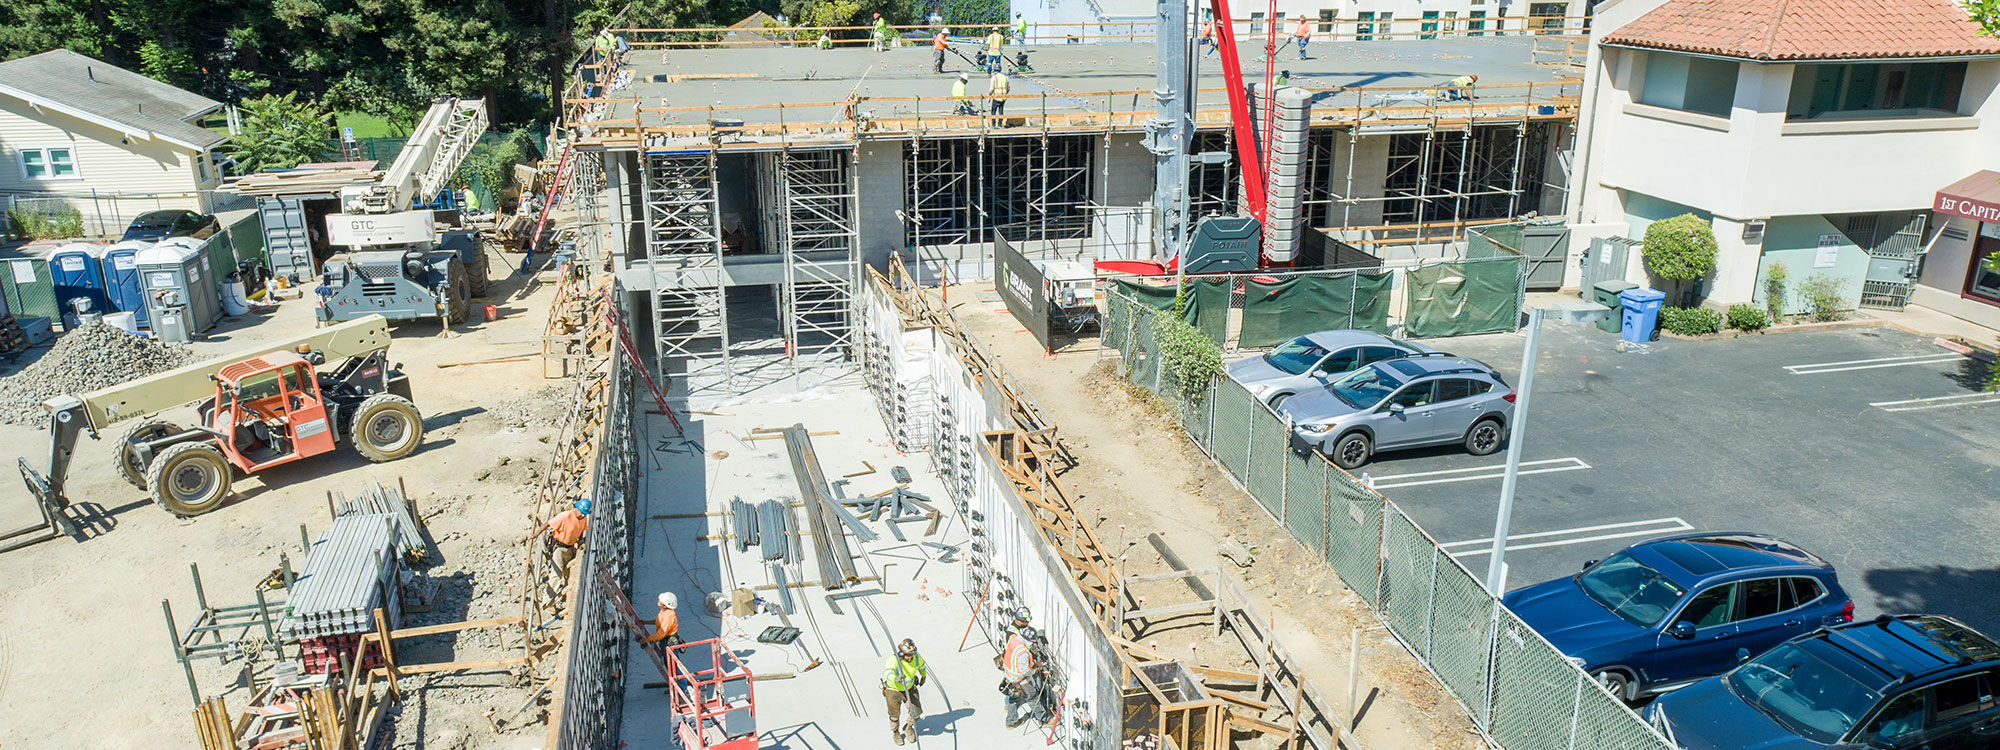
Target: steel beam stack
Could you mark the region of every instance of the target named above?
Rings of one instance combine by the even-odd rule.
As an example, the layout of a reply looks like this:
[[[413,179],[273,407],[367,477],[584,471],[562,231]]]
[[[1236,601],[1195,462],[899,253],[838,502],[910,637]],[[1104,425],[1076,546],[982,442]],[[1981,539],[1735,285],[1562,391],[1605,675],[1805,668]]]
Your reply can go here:
[[[784,439],[805,507],[815,545],[815,552],[822,586],[829,590],[842,588],[858,577],[839,512],[829,493],[829,489],[806,428],[801,423],[783,429]]]
[[[293,582],[278,633],[282,640],[299,643],[308,672],[324,672],[337,667],[340,656],[351,653],[359,634],[374,629],[373,611],[383,608],[393,628],[400,620],[400,599],[397,522],[392,514],[359,514],[340,517],[313,543],[302,572]]]
[[[359,492],[351,499],[344,494],[335,493],[329,496],[336,510],[335,516],[383,514],[391,516],[396,524],[400,550],[406,560],[413,562],[425,559],[429,553],[428,539],[423,524],[402,491],[400,481],[397,488],[386,487],[378,482],[372,488]]]

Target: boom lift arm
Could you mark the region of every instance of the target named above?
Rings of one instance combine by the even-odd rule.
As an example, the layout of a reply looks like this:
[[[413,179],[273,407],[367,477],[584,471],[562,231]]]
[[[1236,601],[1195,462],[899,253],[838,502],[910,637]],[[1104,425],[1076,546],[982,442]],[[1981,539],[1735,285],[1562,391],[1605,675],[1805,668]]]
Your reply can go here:
[[[345,211],[375,214],[409,211],[415,201],[432,201],[456,171],[487,127],[488,117],[483,100],[446,97],[435,101],[413,130],[403,149],[377,183],[365,186],[354,198],[357,205],[345,207]]]

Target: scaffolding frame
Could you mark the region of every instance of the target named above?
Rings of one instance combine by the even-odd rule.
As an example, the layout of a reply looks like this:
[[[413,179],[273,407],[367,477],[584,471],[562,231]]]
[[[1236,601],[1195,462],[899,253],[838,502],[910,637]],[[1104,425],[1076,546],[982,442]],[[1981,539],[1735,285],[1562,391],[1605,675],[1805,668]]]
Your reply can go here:
[[[984,152],[983,141],[974,138],[933,138],[910,141],[905,151],[905,171],[910,192],[909,203],[911,220],[907,222],[906,239],[909,246],[968,244],[985,241],[986,216],[977,208],[982,204],[979,195]]]
[[[798,357],[841,352],[851,348],[856,284],[858,280],[858,188],[853,148],[835,149],[786,149],[776,155],[783,208],[782,236],[778,244],[784,260],[782,317],[788,357],[796,373]]]
[[[1539,198],[1544,168],[1538,159],[1529,158],[1528,144],[1546,147],[1548,130],[1522,119],[1513,122],[1389,134],[1388,168],[1383,180],[1384,196],[1373,198],[1341,198],[1348,203],[1382,202],[1381,222],[1386,225],[1443,222],[1457,223],[1517,217],[1527,208],[1523,200]],[[1347,186],[1351,195],[1353,177],[1350,169]]]
[[[909,191],[906,240],[912,247],[986,243],[994,231],[1012,242],[1028,242],[1079,239],[1089,235],[1094,184],[1093,175],[1102,134],[917,139],[910,142],[905,151],[905,176]]]
[[[654,334],[657,340],[656,369],[663,380],[668,377],[668,361],[676,356],[685,359],[687,377],[721,366],[725,384],[733,383],[718,197],[715,175],[715,151],[699,152],[640,153],[640,164],[646,223],[645,241],[652,282]],[[703,345],[712,341],[713,350]]]

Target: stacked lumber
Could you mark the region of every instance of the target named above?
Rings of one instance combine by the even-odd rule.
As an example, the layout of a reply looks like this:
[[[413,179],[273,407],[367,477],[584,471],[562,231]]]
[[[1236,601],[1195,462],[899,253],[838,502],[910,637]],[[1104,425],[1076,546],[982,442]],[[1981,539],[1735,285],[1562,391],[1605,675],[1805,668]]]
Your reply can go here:
[[[382,174],[374,168],[374,161],[307,164],[291,169],[274,169],[226,179],[224,189],[244,195],[270,196],[327,193],[338,193],[341,188],[378,182]]]
[[[22,328],[13,315],[0,312],[0,354],[9,354],[29,348],[30,343]]]

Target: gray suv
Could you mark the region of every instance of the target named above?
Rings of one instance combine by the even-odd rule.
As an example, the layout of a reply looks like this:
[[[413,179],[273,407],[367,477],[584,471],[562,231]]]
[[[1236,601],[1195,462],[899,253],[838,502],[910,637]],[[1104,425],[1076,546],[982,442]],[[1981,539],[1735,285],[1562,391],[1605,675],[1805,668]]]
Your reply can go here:
[[[1420,344],[1388,337],[1365,330],[1341,329],[1309,333],[1280,345],[1268,352],[1230,363],[1226,368],[1228,375],[1249,390],[1259,401],[1275,406],[1296,393],[1319,388],[1347,373],[1376,362],[1406,356],[1444,356]]]
[[[1461,443],[1470,455],[1490,455],[1500,448],[1516,395],[1495,370],[1477,361],[1459,357],[1421,357],[1386,360],[1367,366],[1318,389],[1302,392],[1283,402],[1277,411],[1292,427],[1295,439],[1323,453],[1343,469],[1354,469],[1368,462],[1376,451]]]

